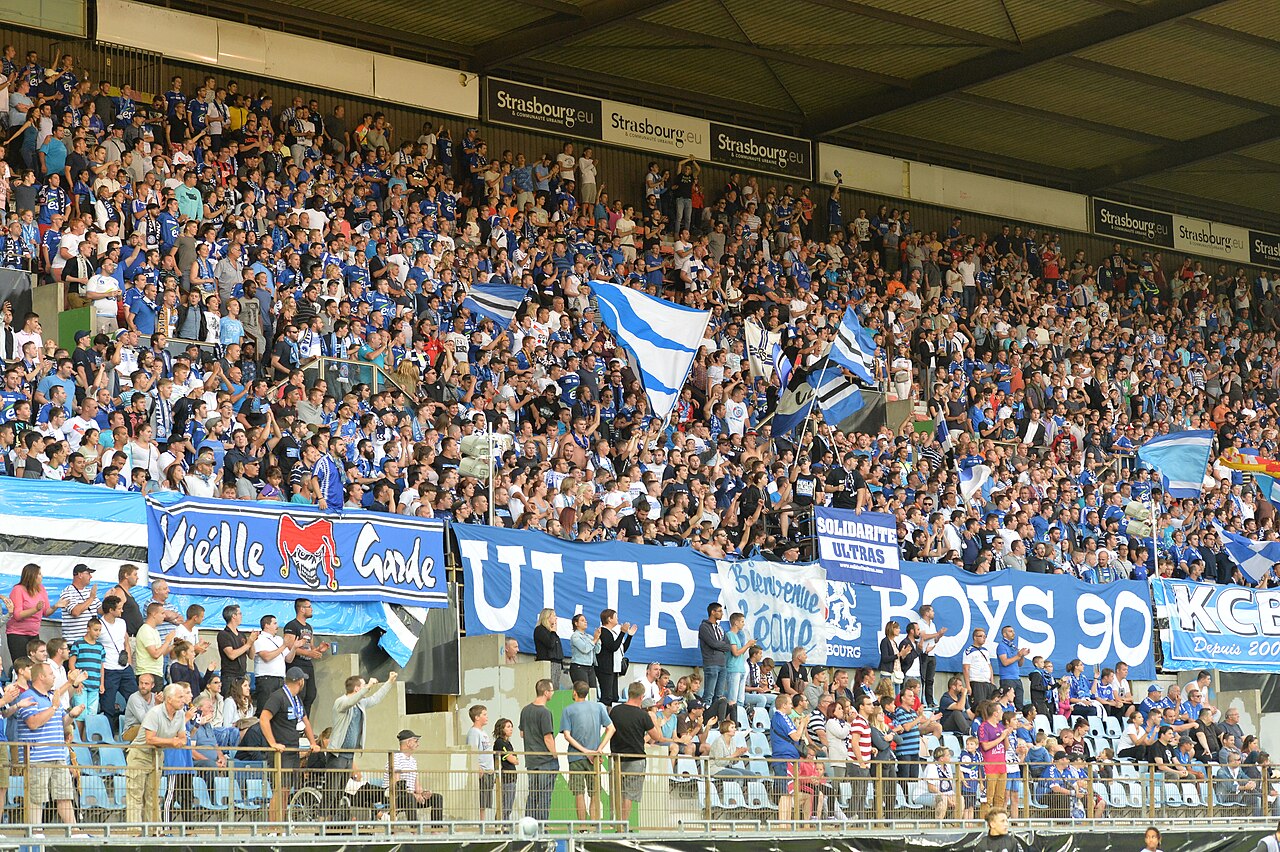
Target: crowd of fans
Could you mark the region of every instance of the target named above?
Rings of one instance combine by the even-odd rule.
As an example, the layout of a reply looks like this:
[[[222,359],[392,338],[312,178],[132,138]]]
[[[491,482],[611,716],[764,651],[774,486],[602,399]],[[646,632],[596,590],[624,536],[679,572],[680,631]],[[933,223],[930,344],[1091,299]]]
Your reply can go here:
[[[365,509],[541,531],[566,539],[690,546],[716,558],[760,551],[795,560],[804,513],[815,504],[893,512],[906,559],[952,563],[977,573],[1006,569],[1069,574],[1096,583],[1161,575],[1252,585],[1226,555],[1211,522],[1255,537],[1276,538],[1275,510],[1240,473],[1212,465],[1201,500],[1173,501],[1134,456],[1143,440],[1170,429],[1212,428],[1217,450],[1277,451],[1279,273],[1205,266],[1119,245],[1094,258],[1059,234],[1018,226],[976,234],[960,216],[945,224],[913,222],[909,209],[844,210],[840,192],[733,175],[721,186],[704,186],[699,163],[652,164],[630,197],[600,183],[597,153],[565,142],[557,154],[490,150],[477,127],[394,128],[380,112],[355,116],[294,94],[280,99],[212,75],[142,99],[125,80],[89,80],[70,57],[4,49],[0,58],[8,144],[0,170],[0,266],[33,271],[93,315],[69,352],[42,334],[41,317],[3,306],[0,475],[91,483],[110,489]],[[814,414],[798,434],[771,434],[779,382],[747,348],[747,323],[780,332],[788,361],[807,366],[825,354],[849,305],[875,337],[877,379],[946,427],[891,426],[845,435]],[[667,421],[648,411],[644,390],[592,308],[592,281],[625,284],[712,312],[711,325],[675,411]],[[143,686],[121,672],[141,648],[186,665],[202,648],[172,637],[194,617],[164,612],[153,630],[169,647],[148,645],[136,628],[118,640],[106,595],[97,618],[75,600],[62,654],[88,641],[88,627],[109,640],[101,675],[104,713],[129,714],[113,697]],[[819,682],[829,718],[852,723],[874,704],[886,727],[906,706],[920,732],[971,727],[932,709],[932,672],[893,680],[889,694],[865,706],[855,691],[875,684]],[[713,699],[742,688],[742,707],[765,703],[794,716],[797,690],[773,700],[760,654],[744,649],[744,667],[714,672]],[[491,281],[525,286],[529,299],[509,329],[462,307],[470,286]],[[492,491],[462,468],[462,440],[492,430],[500,449]],[[27,657],[45,606],[15,591],[9,630],[11,656]],[[210,712],[241,713],[244,652],[225,656]],[[990,691],[955,710],[981,725],[1023,704],[989,677]],[[289,681],[276,664],[257,706],[285,693],[315,697],[309,677]],[[1004,737],[1030,747],[1077,753],[1069,734],[1041,743],[1017,722]],[[983,464],[991,478],[971,499],[962,496],[958,471]],[[131,600],[123,573],[115,604],[127,624]],[[246,648],[291,632],[266,623]],[[571,656],[581,672],[600,665],[575,644]],[[1068,701],[1117,702],[1067,686]],[[631,701],[611,669],[610,699]],[[1201,721],[1174,713],[1177,734]],[[813,738],[784,734],[795,753]],[[166,673],[148,671],[153,696]]]

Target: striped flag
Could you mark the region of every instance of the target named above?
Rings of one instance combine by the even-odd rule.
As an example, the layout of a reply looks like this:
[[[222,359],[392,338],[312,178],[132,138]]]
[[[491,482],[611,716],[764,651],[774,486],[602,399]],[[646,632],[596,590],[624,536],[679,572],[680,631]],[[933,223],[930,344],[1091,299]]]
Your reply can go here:
[[[609,329],[618,345],[629,353],[633,368],[639,373],[652,414],[666,420],[674,408],[709,324],[712,313],[681,306],[636,290],[594,280],[590,286],[601,320]]]
[[[944,453],[950,453],[954,448],[955,443],[946,420],[939,415],[935,436],[938,443]]]
[[[851,371],[854,377],[868,387],[876,387],[874,357],[876,345],[872,336],[860,323],[853,307],[849,307],[846,311],[829,354],[830,360]]]
[[[784,353],[779,343],[774,342],[772,349],[772,363],[775,371],[779,379],[779,386],[785,388],[790,382],[793,367],[791,362]]]
[[[500,330],[508,328],[513,321],[517,312],[526,299],[528,292],[524,287],[500,284],[475,284],[470,287],[464,300],[462,306],[476,315],[492,319]]]
[[[1214,433],[1209,430],[1193,430],[1154,437],[1140,446],[1137,452],[1138,458],[1158,470],[1161,474],[1163,486],[1170,495],[1177,499],[1198,498],[1201,494],[1206,470],[1209,460]]]
[[[744,323],[744,330],[746,349],[750,370],[753,377],[762,377],[772,379],[774,368],[771,356],[773,346],[779,344],[781,339],[781,331],[767,331],[756,322],[749,320]],[[786,388],[787,382],[783,381],[779,386]]]
[[[1256,541],[1228,531],[1215,521],[1214,526],[1218,533],[1230,558],[1240,567],[1243,573],[1256,583],[1271,570],[1273,565],[1280,563],[1280,541]]]
[[[838,367],[830,363],[828,358],[813,367],[817,377],[816,393],[820,409],[826,422],[834,427],[838,426],[864,407],[865,403],[858,385]]]
[[[1254,474],[1255,482],[1262,496],[1272,503],[1273,506],[1280,508],[1280,481],[1270,475],[1264,474]]]
[[[791,383],[783,389],[772,418],[771,435],[775,438],[780,438],[790,434],[801,424],[810,413],[816,394],[813,382],[817,381],[817,375],[804,367],[799,367],[793,370]]]

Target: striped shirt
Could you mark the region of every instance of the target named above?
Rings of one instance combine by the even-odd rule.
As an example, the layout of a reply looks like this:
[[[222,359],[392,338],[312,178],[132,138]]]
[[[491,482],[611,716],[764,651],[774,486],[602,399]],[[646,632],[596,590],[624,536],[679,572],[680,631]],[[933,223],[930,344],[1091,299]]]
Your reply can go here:
[[[87,606],[80,615],[72,615],[72,608],[93,599],[94,593],[89,585],[80,590],[73,585],[69,585],[63,591],[58,601],[58,606],[62,611],[62,636],[67,642],[69,646],[74,645],[82,639],[87,631],[88,621],[96,615],[95,606]]]
[[[28,719],[48,709],[53,705],[52,694],[42,694],[33,687],[19,694],[18,702],[31,698],[35,703],[23,708],[14,715],[17,720],[16,732],[17,742],[31,744],[29,755],[30,762],[55,762],[66,763],[70,760],[63,730],[64,709],[60,706],[55,708],[51,717],[43,724],[33,730],[25,723]]]
[[[824,750],[824,737],[826,726],[826,718],[821,711],[814,709],[807,720],[806,729],[808,737],[810,743],[820,750]]]
[[[898,732],[898,742],[895,754],[899,760],[914,761],[919,760],[920,734],[919,727],[915,726],[908,729],[904,729]],[[903,726],[916,720],[917,712],[901,707],[893,712],[892,721],[895,726]]]
[[[852,757],[862,763],[868,763],[872,760],[873,751],[869,724],[865,717],[855,712],[849,722],[850,734],[850,743],[856,736],[858,743],[858,753]]]
[[[106,651],[101,642],[90,643],[82,639],[70,647],[70,655],[75,661],[74,668],[86,672],[87,678],[83,686],[86,692],[91,693],[98,690],[101,684],[103,665]]]

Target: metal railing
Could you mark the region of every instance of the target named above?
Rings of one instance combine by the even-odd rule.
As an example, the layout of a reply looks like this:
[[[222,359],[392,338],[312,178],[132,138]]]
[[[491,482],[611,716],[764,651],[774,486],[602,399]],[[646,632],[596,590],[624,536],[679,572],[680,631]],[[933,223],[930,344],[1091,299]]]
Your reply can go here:
[[[212,745],[160,750],[115,743],[73,743],[68,762],[31,762],[27,745],[12,745],[0,773],[7,775],[1,833],[151,833],[240,835],[286,826],[290,834],[323,837],[376,833],[479,834],[506,831],[522,818],[533,817],[545,833],[698,832],[729,825],[737,832],[819,831],[826,833],[865,831],[868,826],[955,826],[976,823],[985,811],[985,791],[1005,789],[1007,808],[1019,824],[1070,825],[1102,821],[1169,822],[1215,819],[1268,822],[1275,813],[1274,778],[1250,790],[1214,776],[1215,764],[1200,768],[1209,778],[1171,779],[1148,764],[1121,763],[1085,766],[1085,776],[1050,791],[1030,778],[1042,767],[1021,765],[1021,783],[968,778],[957,764],[949,764],[949,779],[933,788],[917,780],[929,764],[923,761],[872,762],[868,768],[828,760],[776,761],[761,752],[758,735],[741,739],[747,752],[728,762],[658,746],[644,756],[560,754],[550,764],[545,755],[516,753],[507,771],[481,771],[476,753],[420,750],[407,759],[392,752],[281,752]]]

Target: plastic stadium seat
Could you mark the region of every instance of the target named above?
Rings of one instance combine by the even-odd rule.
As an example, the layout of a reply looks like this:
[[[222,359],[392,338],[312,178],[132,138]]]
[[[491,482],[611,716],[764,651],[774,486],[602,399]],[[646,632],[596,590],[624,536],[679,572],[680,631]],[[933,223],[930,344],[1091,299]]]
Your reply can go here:
[[[81,770],[83,774],[93,774],[95,771],[95,763],[92,749],[83,745],[77,745],[72,747],[76,763]]]
[[[772,810],[775,806],[770,798],[766,784],[763,780],[747,782],[746,799],[747,807],[760,810]]]
[[[746,797],[744,792],[740,783],[735,781],[724,781],[721,793],[721,799],[722,807],[726,809],[740,810],[747,807]]]
[[[10,776],[6,796],[6,807],[11,808],[20,807],[24,797],[24,776]]]
[[[751,732],[748,737],[748,743],[749,754],[753,756],[768,756],[770,753],[770,744],[767,736],[761,733],[755,732]]]
[[[706,784],[700,783],[696,785],[697,787],[697,794],[699,809],[705,813],[707,805],[707,788],[710,787],[710,805],[713,811],[723,810],[723,805],[718,791],[715,784]]]
[[[1043,714],[1037,714],[1033,722],[1033,731],[1038,732],[1043,731],[1047,736],[1052,734],[1049,718]]]
[[[1143,808],[1145,801],[1145,796],[1143,784],[1139,781],[1134,780],[1127,782],[1129,806],[1133,808]]]
[[[953,758],[957,759],[963,750],[963,745],[959,736],[950,732],[944,732],[942,735],[941,744],[945,746],[953,752]]]
[[[104,714],[94,714],[85,717],[84,721],[87,740],[91,743],[109,743],[116,742],[116,737],[111,727],[109,718]]]
[[[1119,778],[1126,779],[1137,779],[1139,776],[1138,768],[1135,764],[1129,763],[1119,763],[1117,766],[1117,773]]]
[[[750,725],[753,730],[762,732],[766,732],[770,729],[771,719],[769,711],[764,708],[759,707],[751,709],[751,720]]]
[[[193,778],[193,795],[197,806],[200,810],[207,811],[220,812],[229,810],[229,804],[227,800],[229,791],[229,780],[224,776],[215,776],[215,791],[219,780],[223,782],[222,789],[218,792],[222,795],[211,795],[206,779],[197,773]]]
[[[1102,737],[1106,735],[1106,729],[1103,720],[1097,716],[1087,717],[1088,723],[1088,732],[1089,736]]]
[[[923,806],[916,803],[903,794],[901,785],[894,783],[895,797],[895,805],[898,809],[917,810],[922,810]]]
[[[749,739],[747,731],[740,729],[735,732],[735,733],[731,743],[731,749],[735,750],[739,748],[743,748],[748,747],[748,741]]]
[[[1107,785],[1110,798],[1110,803],[1112,807],[1119,808],[1126,808],[1130,806],[1125,786],[1122,782],[1112,781]]]
[[[1121,720],[1111,716],[1106,716],[1103,721],[1104,726],[1107,736],[1113,739],[1118,739],[1123,735]]]
[[[113,804],[113,798],[107,787],[105,779],[98,775],[86,774],[81,776],[81,786],[80,805],[83,810],[102,809],[106,810],[111,808]]]
[[[1071,726],[1066,717],[1059,714],[1054,714],[1051,721],[1052,732],[1055,736],[1061,733],[1061,731]]]
[[[761,759],[752,759],[749,763],[748,767],[750,771],[762,778],[769,778],[772,774],[772,770],[769,763],[765,760]]]
[[[676,759],[674,772],[677,779],[692,779],[698,777],[700,773],[697,761],[692,758],[684,757]]]

